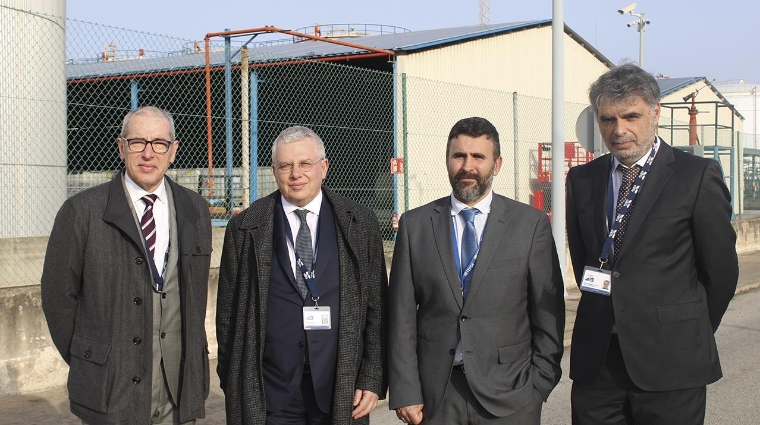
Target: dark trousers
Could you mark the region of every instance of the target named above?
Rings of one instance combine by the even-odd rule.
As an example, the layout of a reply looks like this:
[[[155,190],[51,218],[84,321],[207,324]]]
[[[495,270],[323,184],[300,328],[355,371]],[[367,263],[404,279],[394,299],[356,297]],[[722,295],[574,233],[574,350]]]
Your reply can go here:
[[[572,424],[577,425],[696,425],[704,423],[706,399],[706,387],[702,387],[671,391],[657,392],[646,391],[638,387],[631,381],[624,363],[617,335],[613,333],[603,368],[595,383],[591,385],[584,385],[573,383],[571,394],[572,414]]]
[[[493,425],[540,425],[542,399],[538,391],[534,389],[534,395],[531,401],[521,409],[507,417],[497,417],[489,413],[477,400],[472,392],[466,379],[465,370],[456,366],[452,372],[442,403],[432,419],[424,418],[422,425],[446,425],[455,424],[478,425],[482,424]]]
[[[316,401],[311,373],[307,367],[304,372],[300,388],[288,405],[278,412],[267,412],[266,425],[331,425],[331,416],[330,412],[322,412]]]

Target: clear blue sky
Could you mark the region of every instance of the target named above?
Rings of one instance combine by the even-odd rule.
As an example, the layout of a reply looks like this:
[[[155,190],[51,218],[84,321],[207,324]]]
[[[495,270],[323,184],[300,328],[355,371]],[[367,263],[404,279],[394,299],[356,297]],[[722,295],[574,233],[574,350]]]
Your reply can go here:
[[[190,39],[201,40],[206,33],[271,25],[287,29],[294,29],[320,23],[368,23],[393,25],[415,30],[472,25],[478,24],[478,0],[356,0],[352,1],[332,0],[311,1],[291,0],[233,0],[211,1],[187,0],[136,0],[122,1],[86,0],[67,0],[67,17],[97,23]],[[760,16],[760,2],[751,0],[638,0],[636,11],[652,21],[645,33],[645,68],[655,74],[661,73],[673,77],[703,76],[716,81],[745,79],[748,83],[760,84],[760,56],[756,29]],[[628,4],[630,0],[564,0],[564,21],[575,31],[592,44],[614,63],[627,59],[638,61],[639,35],[635,28],[625,27],[632,17],[618,15],[617,10]],[[490,23],[501,23],[552,18],[552,0],[490,0]]]

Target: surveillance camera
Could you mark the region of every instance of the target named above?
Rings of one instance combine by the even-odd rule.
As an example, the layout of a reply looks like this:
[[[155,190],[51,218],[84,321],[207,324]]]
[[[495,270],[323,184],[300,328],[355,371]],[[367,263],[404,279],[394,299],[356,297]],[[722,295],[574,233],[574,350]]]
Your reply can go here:
[[[622,15],[623,14],[627,13],[631,13],[636,7],[636,3],[632,3],[618,10],[618,13]]]
[[[649,20],[645,20],[645,25],[650,25],[651,23],[651,21]]]
[[[637,24],[637,21],[632,21],[628,23],[627,22],[627,27],[632,27]]]

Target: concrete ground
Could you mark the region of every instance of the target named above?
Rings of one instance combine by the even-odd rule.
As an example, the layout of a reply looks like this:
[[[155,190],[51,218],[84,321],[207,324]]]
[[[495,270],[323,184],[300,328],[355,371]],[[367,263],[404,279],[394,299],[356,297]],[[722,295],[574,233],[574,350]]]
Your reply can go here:
[[[37,424],[42,425],[76,425],[81,424],[80,420],[70,413],[66,387],[61,387],[38,393],[8,396],[0,399],[0,424],[15,425]],[[739,255],[740,275],[736,293],[741,294],[756,289],[760,286],[760,251]],[[212,391],[206,403],[207,418],[197,421],[197,425],[210,424],[221,424],[225,423],[223,394],[219,388],[219,381],[215,373],[212,373],[211,382]],[[566,300],[566,312],[565,347],[569,346],[572,329],[580,296],[579,290],[571,289]],[[387,410],[386,404],[382,401],[377,410]],[[216,363],[214,360],[211,365],[212,371],[215,371]]]

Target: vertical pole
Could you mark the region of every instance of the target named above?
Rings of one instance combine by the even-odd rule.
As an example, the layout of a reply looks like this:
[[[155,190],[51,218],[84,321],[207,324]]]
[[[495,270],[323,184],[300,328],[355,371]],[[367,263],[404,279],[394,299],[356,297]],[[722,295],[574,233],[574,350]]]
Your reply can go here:
[[[404,211],[409,211],[409,191],[408,178],[410,166],[410,163],[408,155],[408,139],[407,116],[407,92],[406,73],[402,73],[402,110],[403,142],[404,164]]]
[[[392,63],[393,71],[392,76],[393,80],[392,84],[393,88],[393,152],[394,159],[399,157],[399,149],[398,124],[399,114],[398,116],[399,87],[397,75],[397,63],[394,58]],[[399,214],[398,174],[392,174],[393,182],[393,202],[392,213]],[[404,169],[404,173],[406,173],[406,169]]]
[[[564,41],[563,0],[553,0],[552,27],[552,170],[552,229],[557,248],[563,279],[565,275],[566,263],[565,257],[566,248],[565,227],[566,223],[565,212],[564,131]]]
[[[519,177],[519,170],[520,170],[518,158],[518,137],[519,133],[518,128],[518,96],[517,92],[513,92],[513,141],[514,139],[513,148],[513,157],[514,191],[513,195],[515,200],[519,200],[519,191],[518,187]]]
[[[639,41],[639,67],[644,69],[644,34],[646,26],[646,21],[643,16],[643,14],[640,15],[638,24],[639,36],[640,40]]]
[[[232,94],[231,71],[231,36],[225,36],[225,65],[224,69],[225,77],[225,123],[226,145],[225,191],[225,202],[226,212],[230,213],[233,205],[232,194],[232,186],[231,184],[233,168],[232,111]],[[224,31],[230,31],[228,28]]]
[[[207,183],[209,187],[209,197],[214,196],[213,177],[213,160],[212,137],[212,116],[211,93],[211,81],[210,58],[210,40],[207,35],[205,38],[205,71],[206,107],[207,146],[208,170]]]
[[[241,65],[240,72],[241,82],[240,86],[241,100],[241,131],[242,135],[241,140],[241,164],[243,172],[241,177],[242,191],[242,207],[245,208],[250,204],[250,188],[249,184],[250,168],[249,152],[250,142],[250,117],[249,104],[250,100],[249,96],[250,92],[249,82],[248,67],[249,56],[247,46],[241,47]]]
[[[259,78],[257,70],[250,71],[250,101],[251,103],[250,107],[251,145],[250,149],[251,153],[250,158],[250,176],[251,200],[258,200],[258,159],[259,155],[258,150],[259,141],[258,128],[258,121],[259,113],[258,96]]]
[[[139,106],[139,101],[138,97],[139,91],[139,85],[137,80],[136,79],[132,79],[131,81],[130,79],[131,103],[131,110],[136,110]]]

